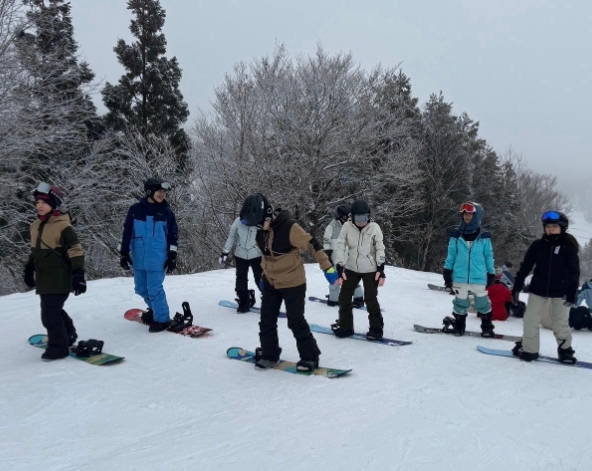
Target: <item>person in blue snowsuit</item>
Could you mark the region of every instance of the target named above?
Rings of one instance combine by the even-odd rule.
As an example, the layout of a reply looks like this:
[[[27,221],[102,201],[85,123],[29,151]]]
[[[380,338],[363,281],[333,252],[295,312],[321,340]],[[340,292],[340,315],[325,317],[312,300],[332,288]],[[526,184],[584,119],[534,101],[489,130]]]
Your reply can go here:
[[[481,328],[483,337],[492,337],[494,328],[492,321],[492,309],[486,288],[495,282],[495,271],[492,242],[490,233],[481,229],[481,222],[485,211],[479,204],[468,202],[462,204],[460,209],[462,221],[458,229],[451,231],[448,246],[448,254],[445,261],[443,273],[446,289],[456,295],[453,301],[454,335],[459,336],[464,335],[466,323],[467,312],[470,306],[469,293],[473,294],[475,307],[482,320]]]
[[[120,266],[126,270],[133,269],[135,292],[144,299],[148,307],[147,311],[142,315],[142,321],[149,326],[149,332],[159,332],[171,327],[169,309],[163,285],[165,273],[170,274],[176,267],[178,235],[178,229],[174,213],[169,207],[165,197],[171,187],[170,183],[154,178],[150,178],[144,184],[145,197],[138,203],[132,205],[128,211],[124,224],[124,228],[120,251]]]

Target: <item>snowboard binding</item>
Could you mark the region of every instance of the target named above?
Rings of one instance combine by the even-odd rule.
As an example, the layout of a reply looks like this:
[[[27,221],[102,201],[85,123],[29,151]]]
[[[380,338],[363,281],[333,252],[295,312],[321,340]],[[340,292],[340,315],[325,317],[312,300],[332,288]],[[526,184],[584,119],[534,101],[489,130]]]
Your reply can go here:
[[[250,308],[254,307],[256,303],[255,290],[250,290],[248,291],[249,295],[249,306]]]
[[[183,302],[182,305],[183,310],[183,314],[179,313],[176,313],[170,327],[167,329],[172,332],[179,332],[193,325],[193,316],[188,302]]]
[[[76,346],[72,348],[72,352],[78,357],[83,358],[87,358],[92,356],[101,354],[104,343],[104,341],[94,339],[90,339],[86,341],[80,341]]]
[[[453,333],[454,327],[456,321],[453,317],[449,316],[448,316],[443,319],[443,325],[442,332],[447,333]]]

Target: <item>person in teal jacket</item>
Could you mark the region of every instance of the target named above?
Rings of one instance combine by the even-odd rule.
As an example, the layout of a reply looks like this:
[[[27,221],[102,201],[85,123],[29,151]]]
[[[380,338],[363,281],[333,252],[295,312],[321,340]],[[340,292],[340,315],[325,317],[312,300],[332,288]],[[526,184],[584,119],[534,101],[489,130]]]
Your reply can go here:
[[[458,229],[451,231],[448,246],[448,253],[444,266],[443,273],[446,289],[456,295],[453,301],[454,335],[459,336],[464,336],[467,312],[470,306],[469,293],[473,294],[475,307],[482,321],[481,328],[483,337],[493,337],[492,309],[486,288],[495,282],[495,270],[493,252],[490,233],[481,229],[481,222],[485,211],[479,204],[468,202],[462,204],[460,209],[462,221]]]

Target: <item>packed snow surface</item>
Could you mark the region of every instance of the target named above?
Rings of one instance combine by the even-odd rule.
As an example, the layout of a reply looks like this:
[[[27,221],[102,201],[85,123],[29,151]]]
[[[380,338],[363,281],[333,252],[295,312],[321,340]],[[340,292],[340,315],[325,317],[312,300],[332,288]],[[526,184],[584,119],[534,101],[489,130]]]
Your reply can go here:
[[[443,317],[451,314],[451,296],[427,289],[427,283],[442,283],[439,275],[387,267],[386,285],[379,290],[379,299],[385,310],[385,336],[414,341],[411,346],[393,347],[317,334],[323,366],[354,369],[349,375],[336,379],[296,375],[274,370],[256,371],[252,365],[225,358],[227,347],[238,346],[253,349],[258,345],[258,315],[219,307],[218,300],[234,298],[234,269],[165,278],[165,287],[171,309],[180,311],[182,301],[190,302],[197,324],[215,329],[209,337],[192,339],[166,332],[150,334],[145,326],[124,320],[125,309],[145,306],[134,293],[131,277],[90,281],[87,294],[70,298],[65,307],[74,319],[81,339],[97,338],[105,341],[104,351],[127,357],[122,364],[99,367],[69,358],[49,363],[40,360],[41,351],[27,344],[28,336],[44,332],[39,315],[39,298],[32,292],[0,297],[0,370],[2,374],[0,402],[0,471],[90,471],[171,470],[311,471],[408,470],[412,471],[589,470],[592,462],[592,416],[591,397],[592,371],[485,355],[476,350],[477,344],[509,349],[513,344],[507,341],[416,333],[411,326],[415,323],[438,327]],[[306,311],[308,321],[327,326],[337,317],[337,309],[308,301]],[[329,291],[318,265],[307,265],[308,295],[322,297]],[[279,333],[284,359],[298,360],[296,346],[284,319],[279,319]],[[576,357],[592,361],[592,332],[573,332]],[[521,335],[522,321],[514,318],[496,324],[496,332]],[[556,355],[556,345],[551,331],[541,330],[541,354]],[[368,327],[365,312],[355,311],[355,329],[364,333]],[[466,328],[478,330],[480,321],[470,313]]]

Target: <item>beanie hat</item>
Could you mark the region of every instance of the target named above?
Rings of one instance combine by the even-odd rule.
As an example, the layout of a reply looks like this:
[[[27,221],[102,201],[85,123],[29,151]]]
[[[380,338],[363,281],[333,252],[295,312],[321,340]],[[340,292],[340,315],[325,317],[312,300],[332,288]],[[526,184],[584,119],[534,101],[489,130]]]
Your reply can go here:
[[[42,200],[52,207],[53,209],[57,209],[62,203],[63,193],[57,186],[50,186],[45,183],[40,183],[34,191],[33,193],[34,195],[35,201]]]

